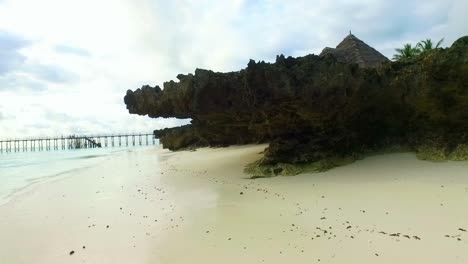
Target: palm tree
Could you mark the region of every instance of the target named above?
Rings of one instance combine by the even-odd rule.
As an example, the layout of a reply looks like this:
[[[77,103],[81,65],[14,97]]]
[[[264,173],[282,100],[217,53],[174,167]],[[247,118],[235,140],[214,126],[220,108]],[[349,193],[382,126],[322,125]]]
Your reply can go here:
[[[398,48],[394,50],[398,53],[394,55],[393,60],[399,61],[400,60],[411,58],[416,56],[420,54],[421,53],[420,49],[416,46],[417,47],[413,47],[412,44],[406,43],[403,48]]]
[[[441,40],[440,39],[434,47],[434,45],[431,39],[428,39],[420,41],[416,46],[417,48],[421,50],[422,53],[435,49],[440,48],[440,45],[443,43],[444,39],[443,37]]]

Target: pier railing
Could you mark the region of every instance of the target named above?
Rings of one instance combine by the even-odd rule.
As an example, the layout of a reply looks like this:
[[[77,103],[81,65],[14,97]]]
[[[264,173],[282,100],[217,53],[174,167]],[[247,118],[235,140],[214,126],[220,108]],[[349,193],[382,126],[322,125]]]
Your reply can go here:
[[[27,138],[21,139],[14,139],[0,140],[0,153],[25,152],[62,150],[73,149],[82,149],[108,147],[122,147],[135,146],[152,145],[156,145],[156,137],[152,134],[114,134],[112,135],[95,135],[81,136],[75,135],[56,137]]]

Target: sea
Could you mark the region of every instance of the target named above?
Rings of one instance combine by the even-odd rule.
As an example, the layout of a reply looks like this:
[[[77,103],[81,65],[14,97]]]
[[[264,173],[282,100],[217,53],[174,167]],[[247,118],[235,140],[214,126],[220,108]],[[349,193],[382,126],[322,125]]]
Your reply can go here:
[[[14,194],[18,193],[32,185],[38,183],[59,177],[71,172],[93,166],[106,159],[123,152],[143,150],[149,148],[153,148],[156,146],[137,146],[139,147],[111,148],[98,148],[69,150],[29,152],[4,153],[0,154],[0,206],[6,203],[12,198]]]

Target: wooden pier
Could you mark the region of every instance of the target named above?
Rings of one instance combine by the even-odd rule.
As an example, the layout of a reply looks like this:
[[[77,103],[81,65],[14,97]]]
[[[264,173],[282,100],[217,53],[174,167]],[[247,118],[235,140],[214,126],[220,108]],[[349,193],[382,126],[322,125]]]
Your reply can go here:
[[[33,138],[23,139],[16,139],[0,140],[0,153],[26,152],[62,150],[81,149],[108,147],[126,147],[133,146],[156,145],[156,137],[152,134],[116,134],[114,135],[101,135],[79,136],[73,135],[69,136]]]

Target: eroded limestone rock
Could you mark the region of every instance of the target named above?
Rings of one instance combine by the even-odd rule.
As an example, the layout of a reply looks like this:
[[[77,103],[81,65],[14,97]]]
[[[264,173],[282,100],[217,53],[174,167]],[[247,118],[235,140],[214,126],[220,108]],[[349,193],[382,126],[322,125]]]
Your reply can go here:
[[[341,62],[331,53],[321,56],[309,55],[297,58],[278,56],[275,63],[249,61],[247,68],[238,72],[222,73],[199,69],[193,74],[177,76],[178,82],[171,81],[164,83],[164,88],[145,86],[133,92],[129,90],[124,99],[130,113],[158,117],[192,118],[192,124],[186,127],[155,131],[164,147],[174,150],[202,146],[225,146],[229,145],[270,142],[262,160],[248,167],[247,171],[257,174],[272,175],[293,174],[304,171],[313,170],[319,171],[350,162],[366,154],[396,146],[401,146],[417,152],[420,158],[432,160],[463,160],[468,158],[467,144],[468,140],[468,37],[463,37],[454,43],[451,48],[434,50],[411,60],[400,62],[383,62],[379,67],[362,67],[358,64]]]

